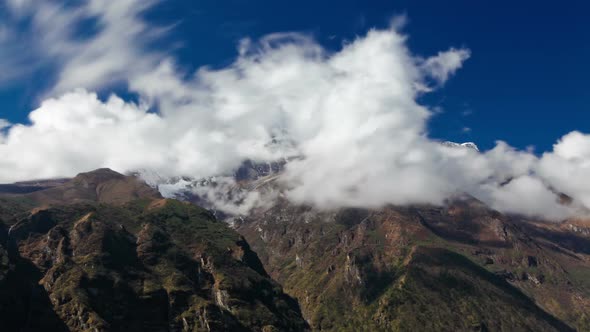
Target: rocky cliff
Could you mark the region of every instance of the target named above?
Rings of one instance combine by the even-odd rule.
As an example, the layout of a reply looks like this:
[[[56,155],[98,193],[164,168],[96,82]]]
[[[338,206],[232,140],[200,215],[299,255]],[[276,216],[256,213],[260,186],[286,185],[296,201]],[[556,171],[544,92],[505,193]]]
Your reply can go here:
[[[247,215],[232,219],[236,229],[249,241],[271,275],[284,286],[286,291],[298,299],[305,316],[315,330],[346,331],[411,331],[418,330],[441,331],[506,331],[523,330],[546,331],[590,330],[590,244],[585,221],[566,221],[562,223],[552,223],[501,214],[470,197],[459,197],[443,206],[390,206],[375,210],[345,209],[322,211],[310,207],[295,205],[284,199],[279,199],[270,207],[254,209]]]
[[[268,276],[259,259],[242,237],[217,220],[206,210],[187,203],[159,198],[157,192],[133,178],[123,176],[107,169],[81,175],[63,184],[22,195],[9,194],[0,200],[0,215],[3,219],[0,229],[0,312],[4,328],[10,331],[302,331],[308,329],[296,301],[284,293],[281,287]]]

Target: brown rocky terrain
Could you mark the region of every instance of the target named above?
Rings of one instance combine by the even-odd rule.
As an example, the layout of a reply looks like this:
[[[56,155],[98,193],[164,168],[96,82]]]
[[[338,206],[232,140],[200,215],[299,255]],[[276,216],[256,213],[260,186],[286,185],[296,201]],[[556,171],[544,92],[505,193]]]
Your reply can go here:
[[[314,330],[349,331],[409,331],[418,330],[441,331],[513,331],[517,330],[546,331],[590,330],[590,244],[585,221],[575,220],[553,223],[500,214],[470,197],[460,197],[442,207],[428,206],[391,206],[376,210],[354,209],[320,211],[311,207],[298,206],[280,198],[271,208],[254,209],[249,215],[231,218],[236,230],[244,236],[260,256],[265,268],[288,292],[299,300],[304,314]],[[246,190],[258,185],[246,184]]]
[[[578,218],[557,223],[500,214],[471,197],[458,197],[443,206],[389,206],[379,209],[340,209],[329,211],[294,204],[280,198],[269,206],[252,210],[248,215],[234,216],[216,211],[217,217],[230,222],[242,237],[217,220],[207,210],[173,200],[162,199],[156,191],[135,178],[104,170],[81,174],[72,180],[44,181],[6,186],[0,196],[0,313],[12,330],[129,331],[299,331],[308,329],[322,331],[590,331],[590,222]],[[239,181],[230,190],[281,190],[273,180],[281,165],[258,169],[252,165],[236,175]],[[183,197],[205,205],[210,202],[187,194]]]
[[[25,194],[10,192],[2,195],[0,202],[0,315],[4,329],[8,331],[303,331],[307,329],[296,301],[283,293],[282,288],[268,276],[257,256],[242,237],[214,218],[207,210],[179,201],[162,199],[157,192],[137,179],[103,169],[80,175],[69,181]]]

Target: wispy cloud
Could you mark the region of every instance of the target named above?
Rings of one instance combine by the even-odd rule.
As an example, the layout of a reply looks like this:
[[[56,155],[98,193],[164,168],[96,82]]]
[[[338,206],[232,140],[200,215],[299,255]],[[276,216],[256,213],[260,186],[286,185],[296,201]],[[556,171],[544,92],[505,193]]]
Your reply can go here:
[[[440,85],[444,84],[449,78],[453,74],[462,67],[463,62],[471,56],[470,50],[466,49],[456,49],[452,48],[450,51],[444,52],[440,52],[435,56],[428,58],[421,64],[421,68],[429,75]]]
[[[10,122],[5,119],[0,119],[0,129],[3,129],[8,127],[12,124]]]
[[[39,68],[48,67],[57,73],[50,91],[44,91],[44,95],[56,95],[80,87],[91,89],[100,88],[113,83],[122,82],[157,65],[164,55],[153,50],[149,51],[147,46],[162,34],[163,28],[151,27],[141,19],[142,13],[155,5],[159,0],[119,0],[115,1],[87,0],[67,4],[53,1],[35,0],[7,0],[7,10],[5,17],[10,26],[6,25],[1,29],[3,38],[0,39],[0,67],[4,73],[0,83],[6,84],[17,79],[33,75]],[[83,36],[78,35],[80,28],[90,26],[92,31],[85,31]]]

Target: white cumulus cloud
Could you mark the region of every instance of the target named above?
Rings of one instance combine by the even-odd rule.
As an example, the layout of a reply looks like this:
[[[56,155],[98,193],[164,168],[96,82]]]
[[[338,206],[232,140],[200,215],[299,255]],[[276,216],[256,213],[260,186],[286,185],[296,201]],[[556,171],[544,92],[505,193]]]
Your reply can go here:
[[[536,172],[543,178],[556,190],[576,199],[582,203],[587,207],[590,207],[590,135],[584,134],[574,131],[561,138],[554,146],[553,152],[543,154],[536,168]]]
[[[326,50],[311,37],[296,33],[271,34],[257,41],[245,40],[239,43],[238,54],[234,62],[222,69],[199,68],[195,73],[181,72],[172,57],[145,48],[159,34],[140,18],[140,14],[156,2],[128,0],[113,2],[88,0],[75,7],[60,7],[52,2],[10,0],[16,4],[15,17],[30,17],[39,35],[29,41],[58,63],[58,75],[50,96],[30,114],[30,125],[16,124],[0,133],[0,182],[71,175],[100,167],[109,167],[122,172],[146,169],[161,177],[186,176],[201,178],[232,173],[245,159],[267,162],[291,158],[281,179],[290,200],[328,208],[347,206],[377,207],[385,204],[440,203],[456,194],[469,193],[501,211],[559,219],[578,213],[578,205],[566,206],[559,204],[556,192],[566,193],[585,206],[590,206],[590,183],[582,179],[590,179],[590,137],[579,133],[568,134],[556,145],[554,151],[539,158],[529,152],[516,150],[502,141],[488,152],[444,146],[428,138],[427,123],[433,112],[416,101],[419,96],[443,85],[470,57],[469,49],[450,48],[428,58],[416,56],[406,47],[406,37],[395,29],[371,30],[334,52]],[[110,84],[113,80],[125,82],[141,98],[138,104],[114,96],[102,101],[92,89]],[[68,25],[89,17],[97,19],[99,30],[87,39],[76,39],[68,32]],[[249,206],[256,206],[257,194],[240,197]],[[8,62],[0,55],[0,65]]]

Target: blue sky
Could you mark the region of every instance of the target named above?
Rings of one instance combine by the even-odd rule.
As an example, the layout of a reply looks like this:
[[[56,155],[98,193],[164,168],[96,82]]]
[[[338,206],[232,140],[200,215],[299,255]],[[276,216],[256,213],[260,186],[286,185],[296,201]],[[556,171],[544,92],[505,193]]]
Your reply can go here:
[[[214,68],[226,66],[236,57],[236,43],[243,37],[256,38],[272,32],[296,31],[310,34],[328,49],[338,50],[344,41],[349,41],[373,27],[386,28],[395,15],[405,14],[409,21],[403,30],[409,37],[408,46],[415,54],[427,56],[450,46],[470,48],[471,55],[459,72],[443,88],[421,98],[422,103],[443,110],[429,121],[429,136],[457,141],[474,141],[484,149],[491,148],[499,138],[522,150],[532,144],[538,152],[549,150],[556,139],[573,130],[590,132],[590,61],[590,4],[586,1],[340,1],[301,1],[291,2],[234,0],[230,1],[184,1],[170,0],[159,5],[147,14],[147,19],[155,24],[174,24],[172,30],[156,47],[171,50],[184,68],[193,69],[206,65]],[[0,116],[14,123],[26,122],[27,113],[39,103],[39,92],[51,81],[52,66],[38,68],[34,75],[0,87]],[[83,36],[86,31],[82,29],[79,33]]]

